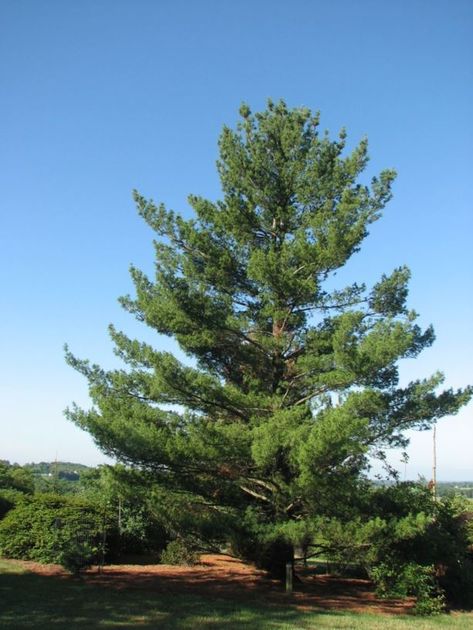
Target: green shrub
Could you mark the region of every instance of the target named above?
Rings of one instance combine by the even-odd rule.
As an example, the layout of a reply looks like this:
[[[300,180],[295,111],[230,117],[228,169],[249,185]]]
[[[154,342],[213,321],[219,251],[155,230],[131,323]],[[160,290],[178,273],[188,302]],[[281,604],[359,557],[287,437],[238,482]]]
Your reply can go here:
[[[462,503],[456,498],[436,501],[427,487],[412,483],[401,483],[387,487],[376,487],[366,493],[364,508],[358,516],[348,521],[333,519],[319,519],[315,524],[312,543],[324,552],[325,557],[341,566],[346,562],[347,566],[359,565],[364,568],[376,583],[379,594],[387,596],[404,597],[408,594],[416,596],[418,600],[417,611],[424,613],[442,609],[444,599],[452,606],[468,607],[473,605],[473,568],[471,546],[473,526],[468,503]]]
[[[2,520],[10,510],[12,510],[24,497],[24,493],[18,490],[12,489],[0,489],[0,520]]]
[[[161,555],[161,563],[173,565],[193,565],[197,563],[198,557],[194,550],[190,549],[188,542],[180,538],[169,542]]]
[[[100,549],[87,540],[71,539],[64,541],[62,548],[57,557],[57,562],[63,566],[67,570],[74,574],[78,573],[83,569],[90,567],[97,561],[97,557]]]
[[[413,611],[417,614],[422,615],[440,614],[445,609],[445,596],[437,584],[435,577],[435,570],[433,566],[424,566],[414,563],[408,563],[402,566],[392,561],[379,564],[371,569],[371,577],[375,583],[378,596],[389,598],[404,598],[408,596],[415,596],[417,601]]]
[[[0,553],[6,557],[36,561],[44,563],[58,563],[74,571],[89,565],[98,559],[107,522],[106,515],[95,505],[86,501],[52,495],[37,495],[17,504],[0,523]]]

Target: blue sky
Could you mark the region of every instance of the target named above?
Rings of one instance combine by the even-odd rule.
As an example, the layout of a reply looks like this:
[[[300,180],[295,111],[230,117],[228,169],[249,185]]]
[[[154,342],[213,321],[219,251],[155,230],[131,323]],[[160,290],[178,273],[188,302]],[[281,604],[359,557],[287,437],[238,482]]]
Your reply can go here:
[[[393,166],[399,173],[392,200],[383,219],[374,225],[361,253],[355,256],[342,277],[370,282],[403,263],[412,269],[410,305],[420,313],[422,324],[434,323],[438,341],[417,360],[402,363],[402,380],[426,376],[440,368],[445,372],[447,385],[457,387],[473,382],[472,214],[471,199],[473,120],[473,3],[469,0],[385,0],[237,0],[159,0],[1,0],[0,7],[0,183],[1,187],[0,270],[2,287],[0,372],[0,457],[19,462],[59,459],[95,464],[105,461],[88,436],[64,419],[62,410],[74,400],[87,407],[87,390],[82,378],[64,364],[62,345],[67,341],[75,353],[109,367],[116,364],[106,330],[111,321],[131,334],[173,349],[168,340],[156,339],[121,311],[115,298],[132,290],[127,270],[130,262],[149,271],[152,267],[152,234],[137,216],[131,198],[132,188],[187,214],[187,193],[219,198],[219,184],[215,169],[218,136],[223,124],[235,125],[239,104],[245,100],[255,110],[264,108],[267,97],[284,98],[290,106],[304,105],[321,112],[321,124],[334,134],[345,125],[352,145],[364,135],[369,137],[371,159],[368,174]],[[473,414],[471,405],[454,418],[441,420],[438,431],[438,476],[444,479],[473,479]],[[414,435],[406,476],[431,475],[431,434]]]

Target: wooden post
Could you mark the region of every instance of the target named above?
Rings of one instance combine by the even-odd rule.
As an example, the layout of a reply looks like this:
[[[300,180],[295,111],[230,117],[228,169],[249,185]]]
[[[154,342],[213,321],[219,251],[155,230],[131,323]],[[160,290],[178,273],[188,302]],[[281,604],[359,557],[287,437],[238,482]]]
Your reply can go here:
[[[293,563],[291,562],[287,562],[286,565],[286,593],[292,593],[293,591]]]

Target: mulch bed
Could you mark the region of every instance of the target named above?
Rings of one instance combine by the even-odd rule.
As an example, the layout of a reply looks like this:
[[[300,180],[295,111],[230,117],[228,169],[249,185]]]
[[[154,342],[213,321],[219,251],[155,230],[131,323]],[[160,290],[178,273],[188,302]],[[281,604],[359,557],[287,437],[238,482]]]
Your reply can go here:
[[[416,601],[412,598],[405,600],[386,600],[375,597],[372,585],[368,580],[341,578],[329,575],[316,575],[305,568],[298,573],[301,580],[292,594],[286,594],[280,582],[268,578],[265,573],[231,556],[205,554],[198,565],[190,567],[163,565],[107,565],[99,572],[97,568],[90,569],[82,574],[80,579],[86,583],[120,590],[125,589],[150,591],[171,596],[179,594],[194,594],[205,597],[248,601],[278,605],[291,605],[301,610],[331,610],[397,614],[408,614]],[[25,569],[36,574],[74,579],[58,565],[44,565],[26,561],[21,563]]]

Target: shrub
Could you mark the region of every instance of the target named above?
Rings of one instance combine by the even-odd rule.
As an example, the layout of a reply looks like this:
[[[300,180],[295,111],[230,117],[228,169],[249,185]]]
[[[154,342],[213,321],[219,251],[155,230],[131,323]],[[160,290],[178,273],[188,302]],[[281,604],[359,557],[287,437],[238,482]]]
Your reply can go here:
[[[442,609],[445,598],[449,605],[467,607],[473,605],[473,566],[470,547],[472,539],[471,535],[469,505],[461,503],[456,499],[434,500],[429,489],[419,484],[402,483],[391,486],[375,488],[368,492],[360,516],[347,521],[319,519],[313,535],[313,543],[327,556],[341,566],[344,561],[362,566],[377,584],[380,595],[401,597],[414,594],[418,600],[416,611],[424,613]]]
[[[445,596],[437,584],[435,577],[435,570],[433,566],[424,566],[414,563],[408,563],[404,565],[399,565],[392,561],[379,564],[371,569],[371,577],[375,583],[377,594],[382,597],[403,598],[409,596],[415,596],[417,601],[413,611],[417,614],[422,615],[440,614],[445,609]]]
[[[20,491],[13,489],[0,489],[0,520],[2,520],[10,510],[11,510],[24,498],[24,494]]]
[[[98,547],[94,546],[91,542],[92,541],[75,539],[71,539],[64,541],[62,548],[58,555],[57,560],[64,568],[74,574],[78,573],[83,569],[87,568],[93,565],[97,558],[99,551]]]
[[[188,542],[183,539],[178,538],[168,543],[161,555],[161,563],[173,565],[193,565],[197,563],[198,559],[197,554],[189,546]]]
[[[108,519],[97,506],[87,501],[51,495],[37,495],[27,500],[24,500],[8,513],[0,524],[0,553],[6,557],[36,561],[46,563],[58,563],[75,572],[81,568],[89,566],[98,559]]]

